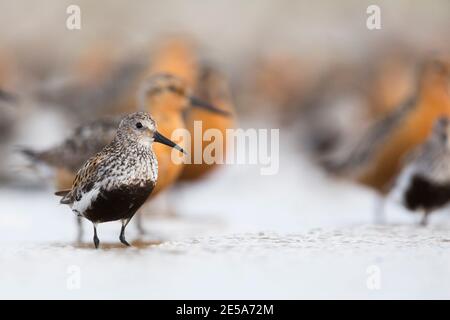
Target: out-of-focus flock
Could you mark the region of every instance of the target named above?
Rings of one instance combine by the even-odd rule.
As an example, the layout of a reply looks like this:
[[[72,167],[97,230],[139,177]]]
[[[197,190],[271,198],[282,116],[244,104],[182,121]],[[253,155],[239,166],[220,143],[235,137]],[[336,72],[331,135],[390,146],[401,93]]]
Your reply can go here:
[[[272,48],[271,52],[257,53],[244,64],[240,61],[215,61],[204,48],[206,44],[187,34],[163,34],[141,50],[115,50],[117,43],[99,40],[86,45],[75,60],[63,70],[54,70],[51,64],[45,65],[22,64],[7,47],[0,50],[0,175],[2,185],[27,186],[54,185],[56,189],[69,189],[75,174],[82,164],[113,138],[118,116],[144,109],[153,115],[161,132],[169,138],[176,128],[185,127],[192,132],[194,120],[202,120],[203,130],[215,128],[221,131],[260,121],[269,126],[281,129],[294,137],[299,156],[308,158],[327,174],[338,179],[347,179],[376,190],[380,195],[395,195],[409,209],[424,212],[424,224],[428,213],[450,202],[450,129],[447,118],[450,114],[450,55],[447,32],[434,36],[436,47],[390,37],[361,56],[329,55],[325,62],[312,54],[304,55],[285,49]],[[218,166],[202,164],[192,165],[176,165],[169,161],[170,151],[155,146],[160,166],[156,193],[167,190],[181,181],[193,183],[202,179]],[[60,135],[49,145],[32,143],[47,138],[46,133],[26,139],[27,127],[47,114],[56,115]],[[183,94],[164,97],[157,101],[146,101],[145,86],[162,75],[170,75],[170,79],[158,83]],[[212,111],[211,106],[223,111],[223,114]],[[196,103],[203,104],[207,108],[196,108]]]

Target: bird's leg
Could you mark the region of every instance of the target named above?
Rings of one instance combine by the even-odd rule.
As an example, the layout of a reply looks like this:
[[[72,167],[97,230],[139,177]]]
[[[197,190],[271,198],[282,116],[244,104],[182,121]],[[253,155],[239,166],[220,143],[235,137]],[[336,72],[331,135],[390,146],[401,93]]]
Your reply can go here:
[[[136,227],[138,231],[139,235],[143,236],[143,235],[147,234],[147,232],[144,227],[143,224],[143,214],[138,212],[136,219]]]
[[[428,222],[428,216],[430,212],[427,210],[426,209],[423,213],[422,220],[421,218],[420,225],[423,226],[427,226]]]
[[[124,219],[122,220],[122,224],[120,236],[119,238],[122,243],[127,246],[130,246],[130,244],[126,241],[125,236],[125,229],[131,219],[132,218],[127,218],[129,219]]]
[[[82,242],[83,234],[83,230],[82,217],[80,216],[76,216],[77,222],[77,242],[80,243]]]
[[[98,237],[97,234],[97,224],[95,223],[93,224],[94,228],[94,235],[93,239],[94,243],[96,249],[98,249],[99,245],[100,242]]]
[[[375,224],[380,224],[382,225],[386,223],[385,206],[386,202],[386,198],[384,197],[380,197],[376,196],[378,197],[375,200],[374,216],[374,220]]]

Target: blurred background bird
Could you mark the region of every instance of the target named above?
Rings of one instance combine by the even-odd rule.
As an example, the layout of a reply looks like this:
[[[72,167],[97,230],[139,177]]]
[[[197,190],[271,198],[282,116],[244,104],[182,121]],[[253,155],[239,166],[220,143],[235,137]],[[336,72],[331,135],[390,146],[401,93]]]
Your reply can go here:
[[[420,72],[416,96],[410,99],[406,106],[401,106],[408,112],[401,112],[397,120],[394,121],[398,124],[390,128],[384,128],[384,132],[382,141],[374,141],[370,143],[375,147],[370,157],[365,165],[365,170],[361,170],[356,179],[360,182],[374,188],[382,193],[386,192],[388,187],[401,168],[401,162],[405,155],[413,149],[424,142],[430,133],[434,123],[440,116],[450,116],[450,94],[449,90],[450,80],[450,71],[447,59],[432,59],[425,62]]]
[[[8,166],[5,162],[7,158],[8,149],[7,147],[14,134],[17,117],[18,107],[16,102],[12,96],[8,93],[0,90],[0,181],[3,180],[8,179],[8,173],[3,170]]]
[[[436,210],[444,208],[450,201],[450,122],[448,117],[442,117],[435,121],[433,129],[425,143],[421,145],[409,154],[395,183],[389,194],[389,200],[395,200],[402,204],[408,209],[414,212],[418,211],[422,213],[421,225],[427,225],[429,215]]]
[[[325,163],[329,170],[335,174],[353,176],[356,180],[383,192],[398,171],[400,161],[406,153],[424,141],[430,132],[434,122],[437,118],[450,112],[448,89],[448,69],[447,62],[437,59],[427,60],[420,66],[416,82],[416,88],[410,96],[384,116],[374,122],[354,144],[342,158],[333,162]]]
[[[203,157],[206,146],[213,142],[201,139],[201,145],[198,145],[199,137],[203,137],[207,130],[211,129],[220,134],[223,144],[214,151],[214,157],[218,159],[222,159],[224,164],[226,159],[227,147],[226,130],[234,128],[236,124],[236,116],[233,99],[226,77],[217,68],[204,64],[199,73],[199,78],[197,82],[197,87],[195,91],[199,98],[210,103],[223,113],[214,113],[205,109],[193,108],[186,111],[185,118],[186,126],[190,134],[191,141],[190,144],[192,152],[191,157],[191,163],[186,164],[183,169],[180,179],[182,181],[191,181],[199,179],[203,177],[210,172],[213,168],[217,168],[218,163],[207,163]],[[194,163],[197,154],[201,154],[199,163]],[[194,127],[197,122],[198,128]]]
[[[164,136],[173,137],[174,142],[184,148],[186,147],[187,131],[179,131],[179,129],[186,129],[184,114],[188,112],[193,108],[203,110],[207,113],[216,114],[221,114],[222,110],[192,95],[191,91],[181,79],[170,74],[163,73],[152,76],[146,81],[142,85],[140,92],[141,107],[150,112],[159,124],[159,129]],[[154,193],[155,195],[173,184],[180,174],[184,165],[183,163],[177,163],[171,159],[172,152],[164,148],[160,148],[155,145],[155,153],[158,159],[160,176],[158,184],[155,188]],[[175,134],[178,129],[178,136]]]
[[[151,54],[150,66],[147,72],[146,76],[158,73],[169,73],[181,79],[187,87],[192,89],[195,88],[199,70],[198,61],[198,51],[194,40],[189,35],[168,35],[159,39],[155,44]]]
[[[91,157],[102,150],[114,137],[121,118],[120,116],[94,120],[78,127],[61,143],[48,149],[40,151],[25,147],[20,151],[31,160],[31,162],[37,165],[44,165],[49,167],[54,170],[55,186],[57,190],[65,190],[71,187],[78,169]]]

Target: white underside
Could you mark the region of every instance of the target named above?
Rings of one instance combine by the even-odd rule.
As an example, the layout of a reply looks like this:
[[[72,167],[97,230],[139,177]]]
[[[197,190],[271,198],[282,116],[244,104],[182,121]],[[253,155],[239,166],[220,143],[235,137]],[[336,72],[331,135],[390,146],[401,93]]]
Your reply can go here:
[[[388,195],[389,199],[395,202],[402,204],[403,202],[403,196],[405,192],[411,183],[411,180],[413,176],[416,171],[414,167],[415,166],[408,166],[402,171],[400,175],[396,181],[394,186],[392,190]]]
[[[89,209],[94,201],[96,200],[99,194],[100,190],[99,188],[93,188],[93,189],[86,193],[82,194],[80,201],[75,201],[72,205],[72,210],[77,213],[84,215],[85,211]]]

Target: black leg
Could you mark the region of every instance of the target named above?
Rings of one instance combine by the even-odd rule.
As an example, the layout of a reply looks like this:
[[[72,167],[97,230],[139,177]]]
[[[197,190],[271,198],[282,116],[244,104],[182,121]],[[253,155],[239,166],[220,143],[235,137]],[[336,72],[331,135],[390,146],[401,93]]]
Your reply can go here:
[[[92,225],[94,226],[94,235],[93,239],[94,243],[96,249],[98,249],[99,245],[100,242],[98,237],[97,234],[97,226],[96,224]]]
[[[83,230],[82,217],[78,216],[76,217],[77,221],[77,242],[80,243],[82,242],[83,236]]]
[[[420,225],[425,227],[426,226],[428,225],[428,216],[430,212],[426,210],[425,210],[423,214],[422,218],[420,222]]]
[[[122,243],[127,246],[131,246],[130,245],[126,240],[125,237],[125,229],[131,219],[131,218],[127,219],[122,220],[122,224],[120,236],[119,238],[121,242]]]

